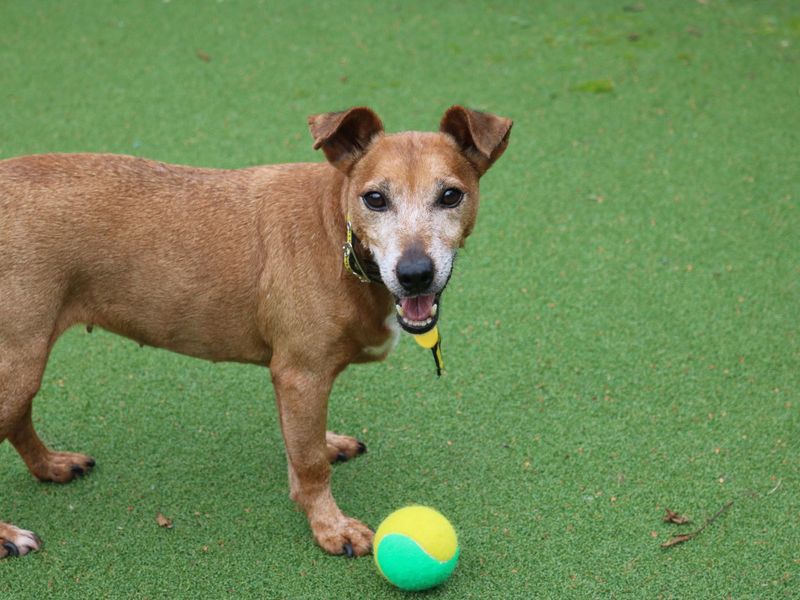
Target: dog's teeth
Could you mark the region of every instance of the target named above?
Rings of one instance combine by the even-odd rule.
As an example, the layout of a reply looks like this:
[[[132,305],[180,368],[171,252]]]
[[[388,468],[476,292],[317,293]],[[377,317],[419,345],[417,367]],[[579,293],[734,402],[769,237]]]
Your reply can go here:
[[[396,308],[397,314],[401,317],[403,317],[403,310],[401,305],[400,304],[396,304]]]
[[[435,317],[438,311],[438,304],[434,304],[432,307],[431,312],[431,317]]]
[[[415,327],[419,328],[429,326],[433,322],[433,318],[430,317],[423,321],[412,320],[408,319],[403,320],[411,327]]]

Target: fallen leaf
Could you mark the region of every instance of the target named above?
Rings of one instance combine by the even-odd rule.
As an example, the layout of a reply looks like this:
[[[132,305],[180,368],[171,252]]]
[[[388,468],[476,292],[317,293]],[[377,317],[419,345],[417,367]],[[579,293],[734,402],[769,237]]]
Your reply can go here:
[[[661,545],[662,548],[668,548],[690,540],[695,536],[692,534],[683,534],[674,537],[663,543]]]
[[[196,57],[205,62],[211,62],[211,56],[206,52],[201,49],[197,49],[196,52]]]
[[[673,511],[665,507],[666,514],[663,518],[663,522],[670,523],[679,524],[677,525],[687,524],[691,522],[688,518]]]
[[[171,529],[173,526],[172,520],[163,515],[160,511],[157,515],[156,519],[158,526],[164,528]]]
[[[661,544],[661,548],[668,548],[690,540],[697,536],[701,533],[732,506],[734,500],[731,500],[718,510],[714,515],[710,517],[696,530],[689,533],[676,536]]]

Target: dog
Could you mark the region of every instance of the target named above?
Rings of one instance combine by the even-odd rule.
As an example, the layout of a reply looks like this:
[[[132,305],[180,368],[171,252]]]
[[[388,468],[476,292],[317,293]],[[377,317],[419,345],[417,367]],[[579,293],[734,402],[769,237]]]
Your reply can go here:
[[[508,144],[512,120],[454,105],[442,116],[439,131],[386,134],[377,114],[365,106],[308,118],[314,148],[323,150],[327,162],[282,164],[229,170],[184,167],[128,156],[105,154],[45,154],[0,160],[0,444],[7,438],[38,480],[64,483],[89,472],[96,462],[85,454],[51,450],[39,438],[32,423],[32,407],[50,351],[60,334],[75,324],[95,325],[147,345],[213,361],[233,361],[269,367],[287,456],[290,497],[306,514],[315,542],[328,553],[355,556],[369,554],[374,531],[339,510],[330,489],[331,463],[353,458],[367,449],[358,439],[326,431],[328,397],[336,376],[350,364],[385,359],[402,330],[420,335],[436,327],[440,298],[451,275],[454,258],[475,224],[479,200],[479,179],[504,152]],[[40,548],[40,539],[32,532],[0,521],[0,557],[22,555]]]

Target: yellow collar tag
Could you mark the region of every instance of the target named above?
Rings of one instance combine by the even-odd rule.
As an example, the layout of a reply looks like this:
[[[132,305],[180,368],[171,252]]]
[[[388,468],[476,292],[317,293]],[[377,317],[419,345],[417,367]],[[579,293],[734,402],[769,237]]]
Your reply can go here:
[[[437,376],[441,376],[442,369],[444,368],[441,346],[441,337],[438,330],[438,326],[434,326],[431,330],[423,334],[415,335],[413,336],[415,340],[420,346],[431,350],[436,366],[436,370]]]

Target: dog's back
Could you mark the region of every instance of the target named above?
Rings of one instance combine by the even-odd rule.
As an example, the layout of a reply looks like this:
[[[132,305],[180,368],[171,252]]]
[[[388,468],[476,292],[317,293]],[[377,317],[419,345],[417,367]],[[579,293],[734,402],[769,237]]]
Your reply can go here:
[[[29,320],[59,333],[76,322],[96,324],[144,343],[210,359],[265,363],[269,356],[257,326],[258,284],[264,264],[263,234],[278,227],[282,208],[273,201],[273,188],[286,178],[286,167],[262,167],[232,171],[175,166],[127,156],[88,154],[31,156],[0,161],[0,310],[0,328],[8,331],[9,323]],[[296,165],[308,171],[310,165]]]

